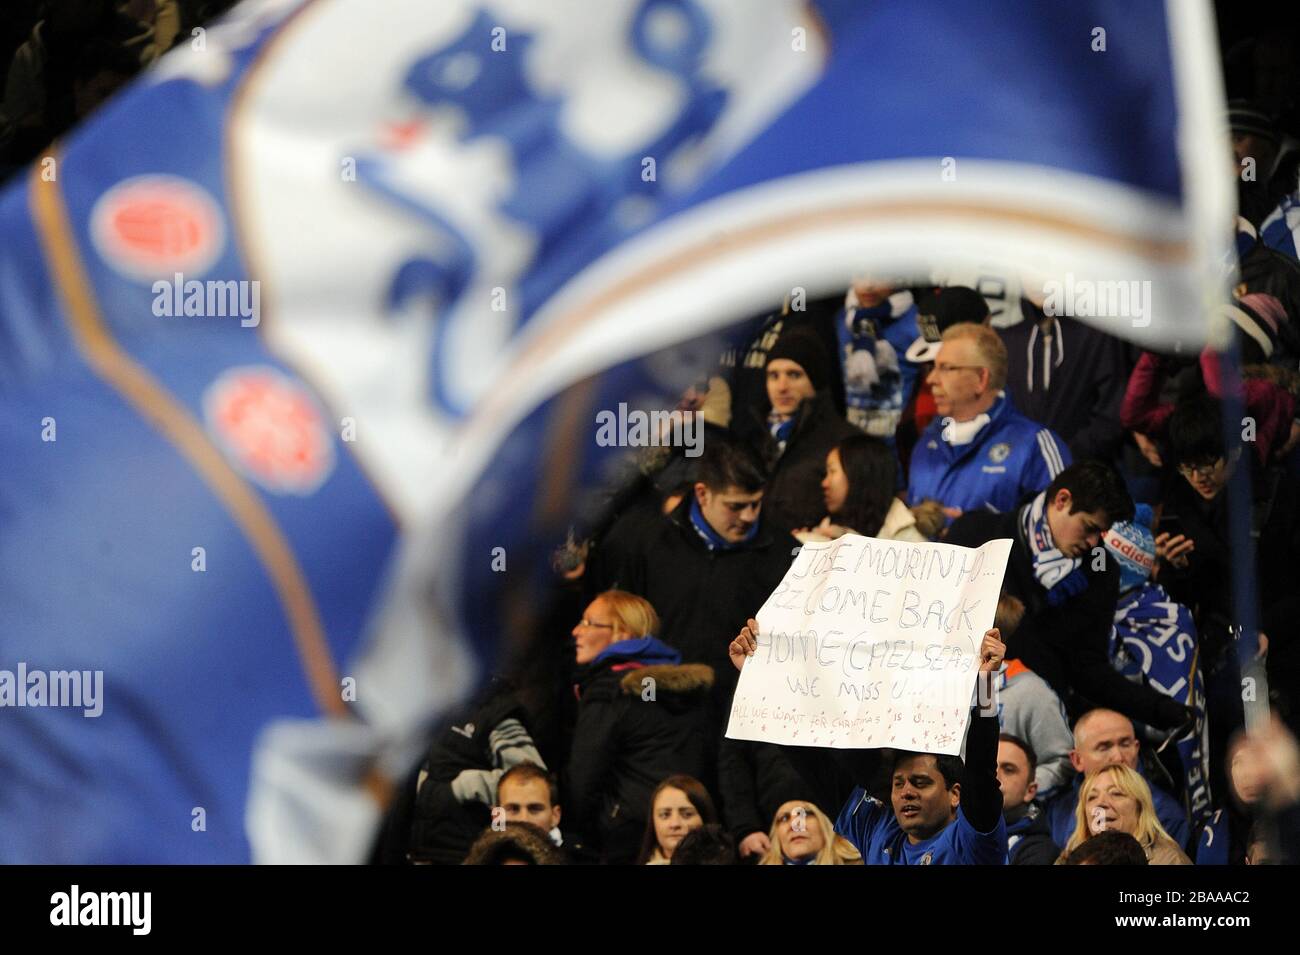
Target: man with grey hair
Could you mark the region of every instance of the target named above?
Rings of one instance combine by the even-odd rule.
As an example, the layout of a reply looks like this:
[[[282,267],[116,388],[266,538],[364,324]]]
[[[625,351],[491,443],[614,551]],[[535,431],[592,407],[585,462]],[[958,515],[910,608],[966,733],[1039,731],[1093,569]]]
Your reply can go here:
[[[1086,775],[1110,765],[1121,764],[1141,773],[1140,744],[1132,722],[1127,716],[1110,709],[1096,708],[1080,716],[1074,727],[1074,748],[1070,753],[1070,760],[1076,774],[1068,785],[1060,787],[1045,801],[1044,810],[1054,841],[1061,846],[1065,845],[1073,831],[1079,788]],[[1180,846],[1186,846],[1190,832],[1187,810],[1182,803],[1153,782],[1148,780],[1156,812],[1162,826]]]
[[[1005,393],[1007,352],[997,333],[985,325],[966,322],[946,328],[926,382],[932,391],[938,414],[921,436],[913,452],[909,471],[908,504],[914,506],[925,500],[939,501],[950,519],[968,510],[1011,511],[1028,497],[1042,490],[1072,461],[1067,445],[1054,432],[1018,413]]]

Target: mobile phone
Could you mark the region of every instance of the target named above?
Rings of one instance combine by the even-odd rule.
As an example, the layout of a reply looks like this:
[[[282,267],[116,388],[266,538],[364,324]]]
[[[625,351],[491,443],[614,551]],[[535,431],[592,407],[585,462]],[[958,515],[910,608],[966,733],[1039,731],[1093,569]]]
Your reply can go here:
[[[1158,527],[1158,533],[1168,533],[1171,538],[1181,535],[1186,535],[1186,530],[1179,515],[1174,513],[1164,513],[1161,518]]]

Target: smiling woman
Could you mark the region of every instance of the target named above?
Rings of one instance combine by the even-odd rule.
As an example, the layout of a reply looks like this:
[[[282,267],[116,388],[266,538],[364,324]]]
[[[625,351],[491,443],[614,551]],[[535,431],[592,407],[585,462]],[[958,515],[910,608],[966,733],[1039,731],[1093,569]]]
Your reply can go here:
[[[703,785],[695,778],[682,774],[674,774],[658,784],[650,800],[650,816],[647,822],[638,863],[645,865],[668,865],[677,847],[688,833],[708,824],[718,823],[718,817],[711,798]]]
[[[1114,764],[1088,774],[1080,788],[1075,811],[1075,828],[1057,861],[1059,865],[1087,839],[1103,831],[1117,830],[1136,837],[1151,865],[1190,865],[1191,861],[1160,823],[1148,784],[1138,772],[1122,764]]]

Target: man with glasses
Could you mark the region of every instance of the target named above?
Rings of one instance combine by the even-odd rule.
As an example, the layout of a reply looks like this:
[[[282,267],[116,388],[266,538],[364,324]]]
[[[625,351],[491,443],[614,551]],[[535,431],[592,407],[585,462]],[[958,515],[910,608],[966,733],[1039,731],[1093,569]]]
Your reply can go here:
[[[970,287],[949,285],[935,288],[929,294],[921,295],[917,308],[916,324],[920,334],[905,351],[906,360],[918,369],[905,402],[902,417],[895,433],[895,444],[903,467],[904,485],[912,453],[921,435],[934,419],[936,412],[933,396],[925,379],[942,345],[942,335],[948,328],[960,323],[991,325],[990,304],[981,293]]]
[[[946,329],[926,382],[932,391],[938,414],[919,439],[911,459],[907,500],[912,507],[924,500],[938,500],[950,519],[973,509],[1005,513],[1017,508],[1027,497],[1044,489],[1071,461],[1069,449],[1055,433],[1019,413],[1004,392],[1008,354],[996,331],[976,323],[958,323]]]
[[[1254,581],[1259,598],[1259,656],[1266,655],[1268,683],[1273,702],[1291,727],[1300,727],[1300,589],[1296,585],[1300,556],[1300,499],[1293,479],[1280,465],[1264,466],[1259,455],[1239,441],[1240,429],[1231,432],[1232,444],[1225,443],[1220,402],[1205,393],[1180,399],[1168,422],[1166,459],[1177,471],[1165,490],[1156,540],[1156,578],[1172,598],[1194,610],[1200,641],[1200,663],[1206,682],[1212,791],[1223,791],[1222,769],[1229,736],[1244,721],[1236,621],[1231,594],[1232,566],[1230,520],[1249,521],[1255,561]],[[1229,515],[1226,489],[1233,472],[1247,467],[1253,505],[1249,517]]]

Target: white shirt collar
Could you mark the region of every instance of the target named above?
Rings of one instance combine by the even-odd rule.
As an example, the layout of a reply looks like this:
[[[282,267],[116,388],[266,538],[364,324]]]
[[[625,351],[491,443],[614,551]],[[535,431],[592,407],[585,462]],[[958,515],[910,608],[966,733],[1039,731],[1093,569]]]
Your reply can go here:
[[[940,435],[944,441],[955,447],[963,446],[972,442],[982,428],[990,422],[990,414],[985,412],[966,422],[958,422],[950,417],[943,418],[943,427]],[[998,400],[1002,400],[1005,395],[1005,391],[999,391],[991,411],[995,408]]]

